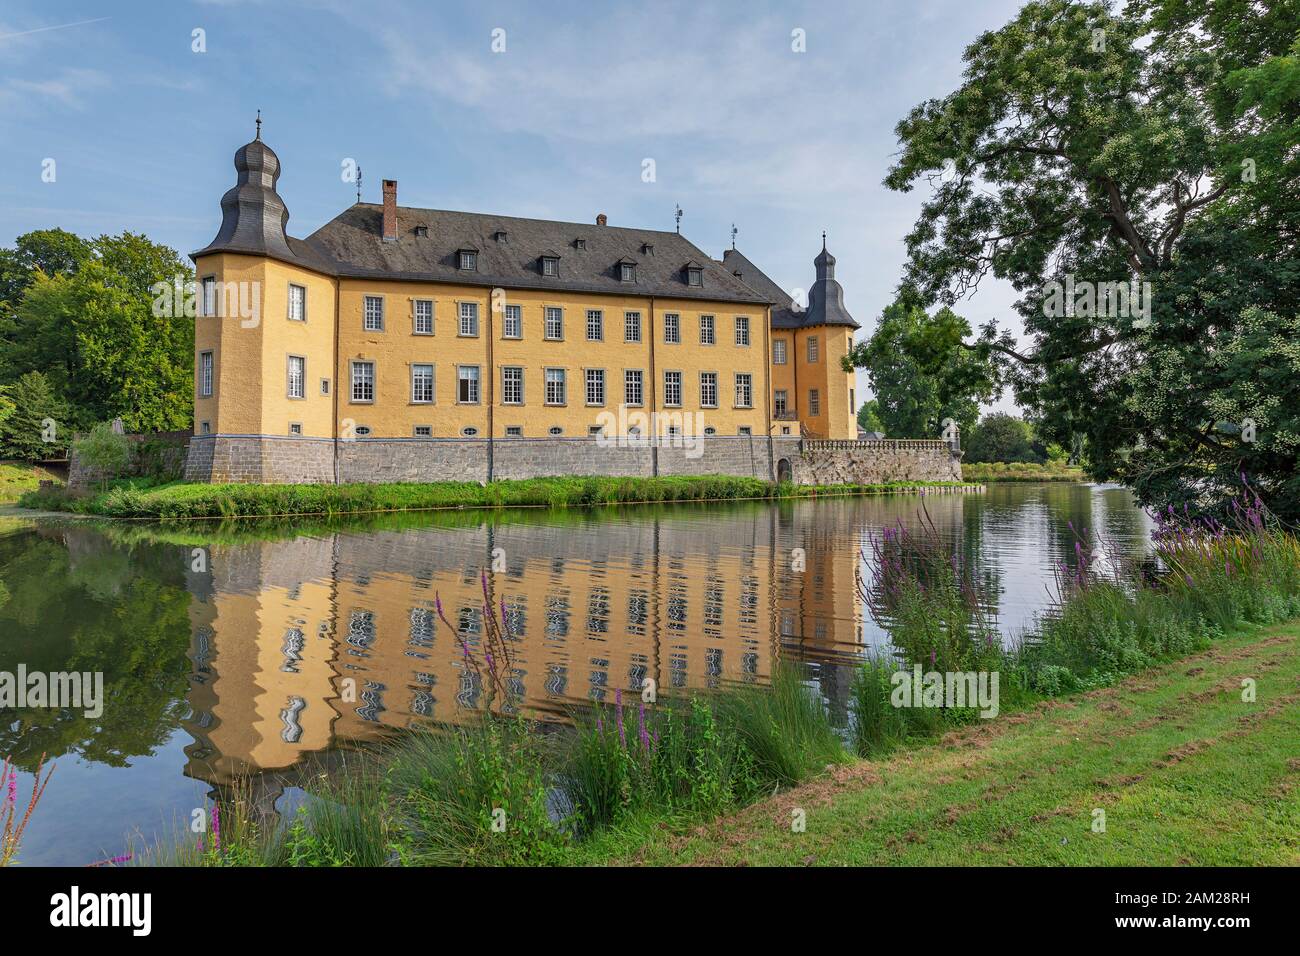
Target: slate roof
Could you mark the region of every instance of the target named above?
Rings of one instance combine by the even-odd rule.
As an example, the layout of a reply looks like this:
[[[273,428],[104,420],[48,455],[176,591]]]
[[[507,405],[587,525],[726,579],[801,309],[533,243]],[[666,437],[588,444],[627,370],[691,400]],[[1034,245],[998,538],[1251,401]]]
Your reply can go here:
[[[842,286],[834,278],[835,258],[824,248],[814,260],[816,278],[808,293],[808,308],[799,309],[792,297],[737,250],[731,249],[724,251],[722,266],[761,295],[772,300],[771,326],[775,329],[797,329],[828,325],[861,328],[844,307]]]
[[[508,287],[742,302],[762,306],[769,300],[724,270],[688,240],[674,232],[397,206],[397,240],[382,239],[382,205],[358,202],[308,237],[303,244],[319,258],[333,263],[334,274],[347,277],[429,281]],[[458,269],[458,251],[477,249],[477,269],[470,271]],[[688,286],[686,271],[688,263],[703,268],[703,287]],[[542,275],[541,257],[558,256],[558,277]],[[622,282],[616,267],[621,261],[635,264],[635,282]],[[428,234],[416,236],[416,226],[426,226]],[[577,248],[577,239],[585,239],[585,248]],[[505,242],[495,238],[504,231]]]

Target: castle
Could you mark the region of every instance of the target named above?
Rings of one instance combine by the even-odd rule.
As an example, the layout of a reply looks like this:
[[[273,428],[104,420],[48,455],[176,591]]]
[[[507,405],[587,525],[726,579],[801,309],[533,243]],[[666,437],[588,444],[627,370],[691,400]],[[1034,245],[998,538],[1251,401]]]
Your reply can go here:
[[[382,204],[357,202],[304,240],[287,235],[288,210],[276,190],[281,161],[261,138],[259,134],[235,153],[236,185],[221,198],[222,223],[212,243],[193,253],[199,290],[195,371],[195,434],[189,446],[185,477],[202,481],[303,482],[474,480],[554,474],[742,474],[776,480],[804,440],[856,438],[854,375],[841,367],[858,325],[845,308],[833,257],[824,246],[814,260],[815,276],[804,308],[734,248],[715,260],[676,232],[610,226],[603,214],[586,224],[400,206],[395,181],[383,180]]]

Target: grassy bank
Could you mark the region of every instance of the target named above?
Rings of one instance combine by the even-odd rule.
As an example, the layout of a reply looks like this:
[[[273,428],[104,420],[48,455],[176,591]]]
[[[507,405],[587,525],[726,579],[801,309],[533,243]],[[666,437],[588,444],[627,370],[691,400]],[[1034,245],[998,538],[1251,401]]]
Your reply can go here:
[[[646,831],[643,842],[613,855],[616,862],[646,865],[1102,865],[1123,866],[1300,865],[1300,762],[1295,745],[1300,736],[1300,621],[1234,633],[1200,653],[1132,677],[1111,688],[1049,701],[1010,719],[956,730],[939,742],[860,764],[689,832]],[[806,832],[791,834],[792,809],[806,810]],[[1257,701],[1243,702],[1241,681],[1257,680]]]
[[[957,483],[900,482],[875,485],[846,484],[820,487],[777,484],[750,478],[725,476],[673,477],[648,478],[564,477],[495,481],[484,485],[473,482],[319,485],[276,485],[172,483],[154,485],[142,480],[118,481],[104,491],[77,493],[62,489],[28,492],[18,501],[23,507],[109,517],[164,520],[299,515],[328,515],[455,508],[563,507],[642,502],[674,502],[886,494],[924,488],[956,487]]]
[[[515,865],[705,862],[1300,863],[1295,741],[1300,730],[1300,544],[1246,496],[1230,521],[1163,518],[1157,528],[1157,549],[1168,573],[1157,575],[1102,570],[1095,543],[1081,536],[1077,562],[1062,569],[1058,604],[1017,647],[1003,648],[982,617],[978,577],[924,533],[890,529],[875,542],[860,586],[871,613],[887,625],[898,656],[860,666],[848,727],[834,727],[817,692],[792,665],[778,667],[768,688],[737,687],[646,701],[615,691],[612,701],[577,710],[570,727],[537,726],[514,714],[512,642],[498,613],[485,604],[480,642],[461,645],[467,676],[482,692],[486,718],[466,726],[416,731],[330,775],[310,775],[312,797],[289,823],[264,831],[249,821],[236,799],[223,804],[222,845],[185,845],[156,859],[204,865],[474,864]],[[1000,674],[997,716],[986,721],[972,702],[900,707],[893,678],[900,666]],[[1106,811],[1105,830],[1093,831],[1096,810]]]
[[[57,480],[56,476],[39,466],[24,462],[4,461],[0,463],[0,503],[16,501],[24,494],[37,491],[41,480]]]
[[[1043,463],[982,463],[962,462],[963,479],[974,483],[1009,482],[1085,482],[1090,480],[1083,469],[1058,462]]]

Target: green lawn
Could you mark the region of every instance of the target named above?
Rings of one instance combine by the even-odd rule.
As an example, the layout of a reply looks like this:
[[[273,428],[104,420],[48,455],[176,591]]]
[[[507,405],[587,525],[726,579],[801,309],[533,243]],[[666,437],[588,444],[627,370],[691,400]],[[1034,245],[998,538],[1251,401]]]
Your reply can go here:
[[[282,485],[173,483],[158,484],[144,480],[118,480],[105,491],[29,493],[19,503],[25,507],[119,518],[172,519],[304,515],[330,515],[465,508],[562,507],[624,503],[731,500],[881,494],[929,489],[953,489],[961,482],[897,482],[875,485],[849,484],[819,487],[778,484],[751,478],[707,474],[703,476],[620,477],[560,477],[495,481],[485,484],[462,482],[328,485],[324,484]]]
[[[1143,673],[1105,690],[1043,703],[1035,711],[1009,715],[949,734],[943,742],[838,770],[770,800],[683,834],[647,827],[641,846],[609,848],[618,862],[648,864],[795,865],[1300,865],[1300,621],[1217,640],[1211,649]],[[793,834],[790,821],[795,808],[806,811],[806,832]],[[1241,680],[1257,681],[1257,702],[1242,702]],[[1093,832],[1094,809],[1105,811],[1105,832]]]
[[[1090,480],[1082,469],[1057,462],[1035,463],[983,463],[963,462],[962,467],[963,479],[971,482],[984,483],[1004,481],[1021,482],[1042,482],[1046,481],[1083,482]]]
[[[56,479],[54,475],[39,466],[23,462],[5,461],[0,463],[0,502],[9,502],[17,500],[21,495],[37,489],[41,479]]]

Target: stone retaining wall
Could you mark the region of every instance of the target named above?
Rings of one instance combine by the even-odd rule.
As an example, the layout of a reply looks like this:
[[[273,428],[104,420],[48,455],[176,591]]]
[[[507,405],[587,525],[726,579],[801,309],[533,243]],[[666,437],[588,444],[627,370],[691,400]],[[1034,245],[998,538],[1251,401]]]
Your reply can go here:
[[[125,475],[129,477],[151,477],[163,479],[173,479],[187,472],[188,464],[188,446],[192,437],[189,430],[126,435],[129,456]],[[106,477],[102,472],[83,463],[75,451],[75,443],[68,451],[68,486],[75,488],[86,487],[97,483]]]
[[[644,476],[661,475],[723,474],[772,480],[786,477],[798,484],[881,483],[892,481],[961,481],[960,456],[941,441],[802,441],[793,437],[711,436],[697,439],[698,445],[655,448],[644,442],[603,445],[595,438],[479,439],[361,439],[337,442],[339,482],[348,483],[476,481],[571,475]],[[191,481],[271,483],[333,483],[335,444],[326,439],[261,436],[195,436],[190,443],[185,477]]]

